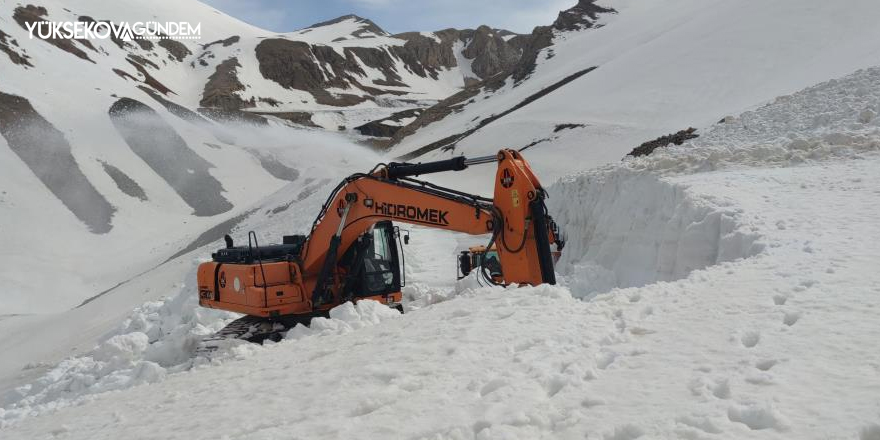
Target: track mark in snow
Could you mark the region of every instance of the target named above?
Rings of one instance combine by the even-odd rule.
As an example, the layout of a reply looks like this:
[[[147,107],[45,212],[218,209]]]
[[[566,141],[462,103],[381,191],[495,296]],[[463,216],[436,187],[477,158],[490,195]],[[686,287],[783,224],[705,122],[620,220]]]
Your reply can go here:
[[[474,422],[473,429],[472,427],[474,435],[478,435],[483,431],[489,429],[492,425],[491,423],[487,421],[482,420],[475,423]]]
[[[740,338],[742,345],[747,348],[752,348],[756,346],[760,341],[761,335],[759,331],[755,330],[751,330],[744,333]]]
[[[602,405],[605,405],[606,402],[604,400],[596,398],[586,397],[581,402],[581,406],[585,408],[591,408]]]
[[[745,405],[737,405],[731,406],[728,410],[728,417],[730,421],[744,424],[752,430],[775,429],[779,431],[783,431],[787,430],[787,423],[782,415],[769,404],[747,404]]]
[[[778,363],[778,359],[763,359],[756,362],[755,365],[756,368],[762,371],[768,371],[772,368]]]
[[[748,375],[745,379],[746,382],[755,385],[771,385],[775,383],[772,375],[765,372],[760,373]]]
[[[356,407],[351,414],[352,417],[358,417],[367,415],[385,406],[385,403],[372,399],[368,399],[359,403]]]
[[[568,378],[560,376],[556,376],[551,378],[549,382],[545,388],[547,392],[547,397],[550,398],[554,397],[557,394],[564,389],[569,382]]]
[[[614,363],[618,356],[618,353],[608,350],[604,350],[600,353],[596,355],[596,367],[600,369],[604,370]]]
[[[605,440],[633,440],[639,438],[645,434],[644,430],[636,425],[632,424],[626,424],[615,427],[614,431],[603,436]]]
[[[719,434],[723,431],[717,427],[708,417],[692,415],[690,416],[683,416],[676,419],[676,422],[709,434]]]
[[[729,399],[731,396],[731,392],[728,379],[722,379],[717,381],[711,388],[712,394],[716,397],[720,399]]]
[[[788,297],[784,295],[780,294],[778,294],[773,296],[773,300],[775,305],[784,305],[787,301]]]
[[[490,394],[499,389],[508,385],[508,381],[500,378],[495,379],[491,380],[481,387],[480,392],[481,397],[484,397]]]
[[[802,316],[801,312],[797,311],[790,311],[785,313],[783,319],[783,323],[787,326],[793,326]]]

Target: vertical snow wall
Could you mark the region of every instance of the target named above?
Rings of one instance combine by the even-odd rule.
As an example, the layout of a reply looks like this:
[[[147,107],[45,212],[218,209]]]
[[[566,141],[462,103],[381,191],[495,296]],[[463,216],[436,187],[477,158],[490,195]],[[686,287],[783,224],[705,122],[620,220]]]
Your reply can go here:
[[[621,165],[563,179],[549,189],[548,208],[565,233],[566,245],[557,268],[574,296],[588,298],[617,287],[638,287],[658,281],[670,281],[686,277],[689,273],[718,263],[754,256],[765,248],[759,241],[760,236],[742,229],[737,208],[720,205],[718,200],[710,200],[691,193],[684,185],[676,184],[650,173],[634,171]]]

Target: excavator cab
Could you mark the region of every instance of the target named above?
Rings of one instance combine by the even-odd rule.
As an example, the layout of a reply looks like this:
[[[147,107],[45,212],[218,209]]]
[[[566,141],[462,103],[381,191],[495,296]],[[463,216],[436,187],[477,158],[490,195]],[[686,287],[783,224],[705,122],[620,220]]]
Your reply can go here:
[[[399,292],[402,286],[401,277],[401,264],[402,248],[398,246],[397,238],[399,234],[398,228],[394,227],[391,221],[382,221],[375,224],[360,236],[343,254],[337,266],[340,272],[345,274],[342,292],[344,300],[354,300],[366,297],[387,296]]]

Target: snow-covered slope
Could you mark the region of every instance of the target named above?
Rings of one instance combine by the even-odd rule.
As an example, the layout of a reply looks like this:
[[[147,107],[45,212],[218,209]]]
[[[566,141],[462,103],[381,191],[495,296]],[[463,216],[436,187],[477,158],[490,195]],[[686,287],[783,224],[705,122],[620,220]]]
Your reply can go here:
[[[417,306],[401,317],[373,304],[343,305],[308,329],[296,328],[282,343],[267,346],[237,345],[221,363],[174,374],[200,362],[189,358],[194,337],[225,319],[194,308],[195,293],[189,288],[161,304],[147,304],[93,352],[64,362],[31,386],[20,389],[1,412],[4,438],[88,438],[121,436],[275,438],[295,433],[310,438],[721,438],[874,439],[880,430],[877,396],[880,392],[880,358],[874,346],[880,332],[874,319],[880,277],[877,273],[880,200],[880,95],[880,67],[821,84],[710,127],[694,142],[569,177],[550,187],[552,212],[567,233],[568,245],[559,266],[561,286],[480,288],[470,279],[454,287],[411,286],[406,298]],[[415,234],[414,241],[423,240],[408,273],[433,278],[445,270],[429,263],[455,254],[448,237]],[[248,220],[267,231],[308,221],[299,212],[282,212]],[[275,206],[290,195],[277,194],[263,208]]]
[[[642,142],[692,126],[701,128],[721,119],[824,80],[878,63],[880,31],[873,19],[880,15],[880,3],[869,0],[841,2],[785,0],[755,4],[714,0],[672,0],[660,1],[600,0],[596,3],[612,8],[617,12],[600,14],[595,27],[578,31],[554,31],[553,44],[540,52],[534,72],[518,84],[510,77],[499,89],[486,88],[455,107],[456,111],[404,138],[391,151],[398,156],[417,152],[420,161],[462,154],[473,156],[492,153],[500,147],[527,148],[533,165],[545,179],[605,163],[614,162]],[[566,79],[572,79],[554,91],[502,117],[494,119]]]
[[[469,43],[494,30],[452,30],[391,36],[367,20],[350,15],[285,34],[275,34],[241,22],[195,0],[146,2],[45,0],[32,4],[3,3],[0,13],[0,159],[0,232],[9,239],[0,254],[4,291],[0,298],[0,315],[64,311],[158,265],[213,226],[246,213],[263,198],[293,183],[299,190],[314,181],[335,180],[353,170],[367,169],[379,159],[342,136],[322,132],[350,128],[409,107],[426,106],[459,90],[474,74],[468,64],[466,73],[455,61],[490,56],[495,49],[466,54]],[[42,20],[135,22],[148,20],[199,23],[201,40],[45,40],[30,38],[26,26]]]

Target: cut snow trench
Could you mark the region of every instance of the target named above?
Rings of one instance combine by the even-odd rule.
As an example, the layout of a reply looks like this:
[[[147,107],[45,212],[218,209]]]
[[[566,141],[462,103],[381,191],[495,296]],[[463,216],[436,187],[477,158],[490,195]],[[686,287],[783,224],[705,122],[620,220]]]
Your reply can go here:
[[[722,202],[692,195],[685,185],[674,183],[650,173],[634,171],[621,167],[612,172],[595,171],[564,179],[550,188],[548,207],[558,224],[563,225],[566,245],[556,269],[575,297],[587,299],[616,288],[639,287],[659,281],[672,281],[687,277],[691,272],[723,262],[754,256],[765,249],[757,234],[742,229],[738,217],[741,211]]]

